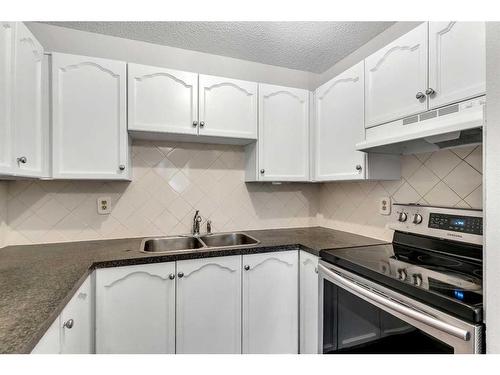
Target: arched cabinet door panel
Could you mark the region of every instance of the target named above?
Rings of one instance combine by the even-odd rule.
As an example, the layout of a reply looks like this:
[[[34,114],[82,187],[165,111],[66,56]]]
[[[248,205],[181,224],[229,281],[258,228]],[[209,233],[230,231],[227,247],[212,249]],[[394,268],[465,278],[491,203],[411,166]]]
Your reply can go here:
[[[287,251],[261,254],[243,255],[243,339],[243,353],[261,353],[265,354],[298,353],[298,309],[298,250]]]
[[[53,53],[52,58],[52,112],[53,134],[52,141],[53,177],[60,179],[130,179],[128,146],[128,137],[126,119],[126,62],[58,53]]]
[[[199,134],[202,135],[238,138],[257,139],[257,110],[258,98],[257,94],[258,84],[254,82],[245,81],[205,75],[199,75],[199,113],[200,129]]]
[[[270,85],[259,84],[259,129],[258,152],[258,179],[262,181],[309,181],[309,91],[300,89]]]
[[[220,257],[177,261],[177,278],[176,331],[177,353],[191,354],[200,353],[236,354],[241,353],[241,256]]]
[[[427,23],[423,23],[417,27],[386,46],[365,59],[365,113],[366,127],[369,127],[395,120],[417,113],[425,111],[427,107],[427,97],[425,93],[427,86],[427,66],[428,62]]]
[[[128,63],[128,129],[132,131],[198,135],[198,74],[157,67]]]
[[[355,145],[364,140],[364,63],[361,62],[319,87],[315,92],[315,140],[316,164],[315,177],[316,181],[340,180],[356,180],[365,178],[365,153],[356,150]]]
[[[100,269],[96,269],[96,353],[146,354],[159,353],[175,353],[175,262],[161,263]]]
[[[485,22],[450,22],[429,22],[429,88],[435,91],[429,97],[430,108],[440,107],[455,102],[484,94],[486,90],[485,84],[486,74],[485,39]]]

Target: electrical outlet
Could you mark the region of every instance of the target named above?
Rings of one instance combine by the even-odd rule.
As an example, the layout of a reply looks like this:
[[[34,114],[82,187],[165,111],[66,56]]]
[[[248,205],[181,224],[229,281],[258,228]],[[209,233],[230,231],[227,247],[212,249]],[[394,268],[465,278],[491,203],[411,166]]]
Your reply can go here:
[[[109,197],[99,197],[97,200],[97,210],[98,214],[102,215],[106,215],[110,213],[111,211],[111,198]]]
[[[388,197],[381,197],[379,201],[379,213],[382,215],[390,215],[391,211],[391,199]]]

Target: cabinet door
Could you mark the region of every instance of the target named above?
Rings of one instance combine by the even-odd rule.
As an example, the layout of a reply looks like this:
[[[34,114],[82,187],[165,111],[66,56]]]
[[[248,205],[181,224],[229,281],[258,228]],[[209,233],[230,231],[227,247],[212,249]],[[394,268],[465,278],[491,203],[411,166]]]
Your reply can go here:
[[[63,310],[61,314],[61,352],[64,354],[91,354],[94,352],[93,347],[94,338],[92,290],[92,286],[91,277],[89,276]]]
[[[355,150],[355,144],[364,140],[364,69],[364,63],[361,62],[318,88],[315,93],[315,126],[316,180],[320,181],[335,180],[348,180],[363,179],[365,175],[365,153]]]
[[[368,127],[395,120],[427,110],[427,101],[425,93],[427,86],[427,22],[419,26],[365,59],[365,64],[366,126]],[[416,98],[417,93],[420,99]]]
[[[15,57],[14,108],[14,160],[17,165],[16,175],[34,177],[42,176],[43,160],[43,129],[42,106],[42,67],[44,52],[42,47],[23,23],[16,23]]]
[[[139,353],[175,353],[175,262],[100,269],[96,269],[96,353],[126,353],[130,354]]]
[[[128,63],[128,109],[129,113],[128,130],[136,131],[184,134],[198,134],[197,122],[198,118],[198,74],[156,67]]]
[[[309,179],[309,94],[307,90],[276,86],[259,84],[259,127],[258,166],[261,181],[305,181]]]
[[[243,262],[243,353],[261,353],[265,354],[298,353],[298,250],[263,254],[243,255]]]
[[[219,353],[236,354],[241,353],[241,256],[223,257],[177,261],[177,299],[176,318],[177,322],[176,335],[176,353]]]
[[[44,335],[40,340],[30,354],[61,354],[60,324],[60,318],[59,315],[51,325]]]
[[[434,108],[472,97],[484,94],[486,90],[485,83],[486,72],[485,43],[485,22],[429,22],[429,88],[435,91],[429,98],[430,107]]]
[[[53,154],[53,177],[75,179],[129,179],[128,159],[128,138],[126,122],[126,63],[117,61],[73,55],[54,53],[52,59]]]
[[[12,121],[13,111],[12,113],[13,83],[14,52],[15,38],[14,40],[15,31],[15,23],[9,22],[0,22],[0,174],[11,174],[13,171],[13,148],[12,136],[13,130]]]
[[[319,352],[318,343],[318,296],[319,291],[318,284],[318,257],[300,250],[300,277],[299,275],[300,284],[300,354],[316,354]]]
[[[200,135],[241,138],[257,139],[257,83],[212,76],[199,75],[199,105]]]

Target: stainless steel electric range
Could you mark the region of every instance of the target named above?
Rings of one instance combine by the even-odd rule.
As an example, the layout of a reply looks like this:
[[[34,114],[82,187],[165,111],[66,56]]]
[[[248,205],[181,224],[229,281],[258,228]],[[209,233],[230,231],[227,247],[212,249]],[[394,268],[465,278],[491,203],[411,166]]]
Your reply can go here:
[[[320,347],[323,353],[385,353],[389,354],[406,353],[484,353],[484,339],[482,277],[482,244],[483,224],[482,211],[478,210],[394,204],[390,227],[395,230],[392,244],[322,251],[319,268],[320,282]]]

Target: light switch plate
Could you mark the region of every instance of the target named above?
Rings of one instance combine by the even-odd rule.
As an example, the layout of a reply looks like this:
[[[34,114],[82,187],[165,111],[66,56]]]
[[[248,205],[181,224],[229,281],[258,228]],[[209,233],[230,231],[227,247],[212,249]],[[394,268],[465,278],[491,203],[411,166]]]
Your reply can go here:
[[[103,215],[105,215],[110,214],[111,210],[111,197],[99,197],[97,200],[97,210],[98,214]]]
[[[381,197],[379,200],[379,213],[382,215],[390,215],[391,213],[391,201],[390,197]]]

